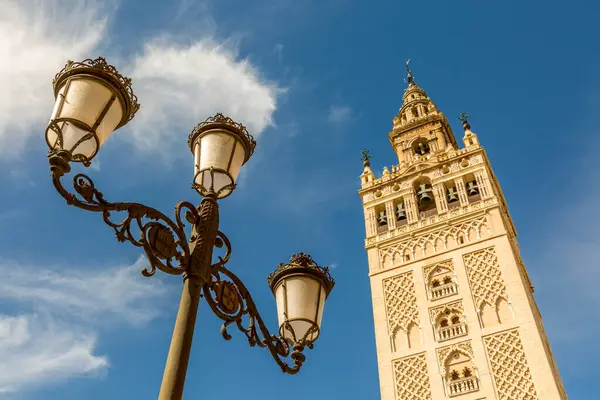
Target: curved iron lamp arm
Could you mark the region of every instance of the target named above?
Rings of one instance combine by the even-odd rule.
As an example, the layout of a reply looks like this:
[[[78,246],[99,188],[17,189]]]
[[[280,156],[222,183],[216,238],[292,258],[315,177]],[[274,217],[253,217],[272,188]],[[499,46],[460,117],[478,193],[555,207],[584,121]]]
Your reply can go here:
[[[69,192],[62,184],[61,177],[70,171],[68,154],[55,154],[50,156],[51,172],[52,181],[59,194],[66,200],[67,204],[89,211],[102,213],[104,222],[114,230],[117,238],[120,242],[128,241],[135,246],[143,248],[149,260],[150,268],[144,268],[141,273],[145,276],[153,276],[157,269],[172,275],[179,275],[185,273],[190,257],[190,250],[181,216],[182,211],[185,211],[186,220],[191,223],[199,217],[195,206],[188,202],[179,202],[175,209],[175,222],[160,211],[139,203],[129,202],[108,202],[103,195],[95,186],[91,178],[84,174],[76,174],[73,178],[73,188],[76,194]],[[111,212],[126,212],[127,216],[119,222],[111,221]],[[135,238],[131,228],[139,230],[139,237]]]
[[[215,246],[220,247],[226,246],[226,253],[224,257],[219,257],[219,261],[211,266],[211,280],[203,285],[202,291],[204,297],[216,316],[224,321],[221,331],[226,341],[232,338],[226,328],[234,322],[240,331],[246,335],[251,347],[257,346],[267,348],[284,373],[295,374],[299,371],[305,359],[302,353],[305,346],[312,348],[312,344],[290,343],[283,338],[270,333],[258,311],[257,307],[248,290],[243,283],[235,274],[225,267],[231,253],[231,244],[229,240],[220,230],[217,234]],[[290,366],[284,359],[291,355],[294,364]],[[243,319],[246,315],[250,319],[245,327]],[[229,280],[224,280],[221,276],[225,276]]]
[[[223,336],[227,341],[232,338],[227,331],[228,325],[235,323],[240,331],[246,335],[250,346],[266,347],[283,372],[295,375],[300,369],[306,357],[302,353],[305,347],[313,348],[311,343],[290,343],[283,338],[271,334],[265,324],[248,290],[239,278],[224,266],[231,256],[231,242],[222,232],[218,231],[213,245],[218,248],[226,246],[226,254],[217,263],[210,265],[206,279],[193,266],[204,262],[194,259],[195,249],[190,247],[185,232],[185,225],[181,218],[181,213],[185,210],[185,218],[196,230],[190,238],[191,243],[204,240],[198,233],[203,231],[216,220],[218,225],[218,212],[215,204],[197,209],[193,204],[184,201],[178,203],[175,209],[175,222],[156,209],[135,202],[109,202],[95,186],[91,178],[84,174],[76,174],[73,178],[74,193],[69,192],[62,184],[61,178],[70,171],[68,154],[50,154],[51,175],[54,186],[68,204],[89,211],[102,213],[104,222],[114,230],[119,241],[123,242],[127,241],[144,249],[150,264],[150,269],[144,268],[141,273],[145,276],[153,276],[157,269],[173,275],[185,274],[189,277],[195,276],[203,281],[202,292],[204,297],[216,316],[224,321],[221,330]],[[119,222],[112,222],[110,212],[126,212],[127,216]],[[135,238],[132,232],[132,225],[139,230],[139,238]],[[284,359],[291,356],[294,365],[288,365]],[[246,328],[242,320],[246,315],[250,319]],[[205,249],[197,248],[201,253],[205,253]],[[222,274],[230,280],[221,279]],[[205,254],[198,254],[201,258]],[[205,217],[202,212],[208,213]]]

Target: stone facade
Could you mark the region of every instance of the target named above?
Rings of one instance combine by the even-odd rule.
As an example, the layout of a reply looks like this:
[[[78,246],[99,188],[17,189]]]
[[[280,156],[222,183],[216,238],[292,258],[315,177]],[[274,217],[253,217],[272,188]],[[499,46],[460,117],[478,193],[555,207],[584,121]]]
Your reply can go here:
[[[533,288],[519,253],[515,229],[499,184],[494,175],[485,151],[464,117],[463,147],[459,148],[447,119],[418,85],[409,70],[408,84],[399,113],[394,119],[389,138],[399,162],[376,179],[367,156],[359,193],[363,201],[366,230],[365,246],[368,254],[382,400],[400,400],[457,398],[467,400],[567,400],[533,295]]]

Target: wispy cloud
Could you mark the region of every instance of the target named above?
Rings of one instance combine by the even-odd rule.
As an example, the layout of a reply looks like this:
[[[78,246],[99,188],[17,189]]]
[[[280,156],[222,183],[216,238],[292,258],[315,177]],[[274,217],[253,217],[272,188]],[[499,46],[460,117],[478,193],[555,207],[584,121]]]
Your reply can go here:
[[[2,357],[0,361],[0,394],[14,392],[24,387],[36,386],[48,382],[79,376],[103,372],[108,366],[107,357],[94,355],[96,340],[95,335],[88,332],[78,332],[77,327],[38,315],[32,314],[28,315],[12,316],[0,315],[0,353]]]
[[[44,121],[49,118],[53,102],[51,83],[54,76],[64,65],[68,59],[84,59],[98,45],[105,33],[107,20],[98,2],[87,0],[44,1],[28,0],[0,0],[0,71],[0,149],[0,159],[14,159],[21,153],[28,138],[34,135],[39,136]]]
[[[181,141],[198,122],[217,112],[221,112],[246,125],[253,135],[259,135],[265,128],[273,123],[273,115],[277,105],[277,96],[282,90],[275,84],[264,80],[258,70],[247,60],[239,58],[234,42],[220,43],[210,38],[201,39],[191,44],[179,45],[171,37],[162,36],[146,44],[142,53],[134,60],[131,74],[134,80],[135,89],[143,105],[131,126],[135,145],[144,150],[163,152],[165,146],[172,144],[173,140]],[[174,137],[173,131],[181,132],[182,137]]]
[[[352,110],[349,106],[343,105],[335,105],[330,107],[329,113],[327,118],[330,123],[337,124],[343,123],[348,121],[352,118],[353,114]]]
[[[95,270],[77,270],[69,268],[49,269],[4,262],[0,264],[0,298],[5,309],[0,315],[0,393],[15,391],[23,387],[42,384],[48,381],[102,372],[108,367],[108,356],[96,355],[96,338],[99,331],[117,324],[142,325],[157,317],[161,311],[148,298],[165,295],[166,289],[159,279],[142,278],[140,272],[147,261],[141,256],[133,265],[102,267]],[[8,311],[10,306],[16,306],[17,313]]]

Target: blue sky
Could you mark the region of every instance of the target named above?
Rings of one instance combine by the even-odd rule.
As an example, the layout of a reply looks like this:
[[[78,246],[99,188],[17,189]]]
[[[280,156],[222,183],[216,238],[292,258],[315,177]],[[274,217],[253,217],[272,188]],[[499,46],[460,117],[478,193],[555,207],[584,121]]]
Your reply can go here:
[[[471,126],[485,146],[516,223],[522,255],[536,289],[536,297],[570,399],[596,398],[600,324],[598,211],[599,179],[596,115],[600,102],[598,22],[600,8],[591,2],[446,2],[320,0],[191,1],[56,1],[0,0],[0,355],[0,399],[143,399],[157,396],[181,288],[180,278],[168,276],[140,277],[143,260],[138,249],[118,242],[99,216],[67,206],[50,185],[43,134],[52,104],[51,80],[67,60],[103,56],[131,77],[143,108],[133,121],[110,137],[89,171],[109,201],[140,201],[169,213],[178,200],[200,201],[190,186],[193,164],[185,139],[195,124],[219,110],[247,125],[258,140],[257,152],[243,169],[238,190],[221,204],[221,228],[234,243],[230,267],[245,281],[270,328],[276,328],[275,304],[264,277],[295,251],[309,251],[319,263],[332,266],[337,284],[326,306],[322,335],[298,376],[284,376],[265,350],[249,347],[240,333],[227,343],[220,337],[219,323],[205,304],[201,306],[185,392],[186,398],[328,399],[377,399],[379,394],[362,210],[358,195],[361,149],[370,148],[376,173],[397,161],[386,136],[404,91],[404,61],[410,57],[416,79],[448,117],[457,135],[461,129],[456,117],[462,110],[471,113]]]

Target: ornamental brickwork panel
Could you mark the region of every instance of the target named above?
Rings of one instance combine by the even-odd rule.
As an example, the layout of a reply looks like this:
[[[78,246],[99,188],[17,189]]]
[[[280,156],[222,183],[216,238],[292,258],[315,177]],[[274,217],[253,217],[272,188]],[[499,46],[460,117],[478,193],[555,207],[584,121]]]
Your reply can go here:
[[[425,352],[393,361],[393,366],[395,382],[396,400],[432,400],[430,385]]]
[[[497,256],[493,246],[488,248],[464,255],[463,257],[466,268],[473,297],[477,308],[481,310],[483,304],[486,303],[494,308],[500,299],[508,300],[508,299]]]
[[[489,231],[486,217],[482,216],[463,222],[449,226],[421,235],[417,235],[401,242],[391,245],[380,250],[380,257],[383,266],[387,258],[397,260],[408,261],[418,259],[431,254],[436,254],[440,252],[448,250],[450,240],[457,242],[461,236],[465,239],[465,244],[469,242],[469,237],[473,236],[475,240],[479,240],[484,230]],[[475,233],[470,235],[471,231]]]
[[[383,280],[384,297],[385,301],[389,331],[392,335],[399,330],[407,331],[411,324],[419,325],[419,320],[417,302],[414,286],[412,272],[408,272]]]
[[[484,338],[485,347],[491,367],[493,376],[497,390],[498,400],[539,400],[530,372],[523,347],[519,336],[518,329],[503,332]]]

